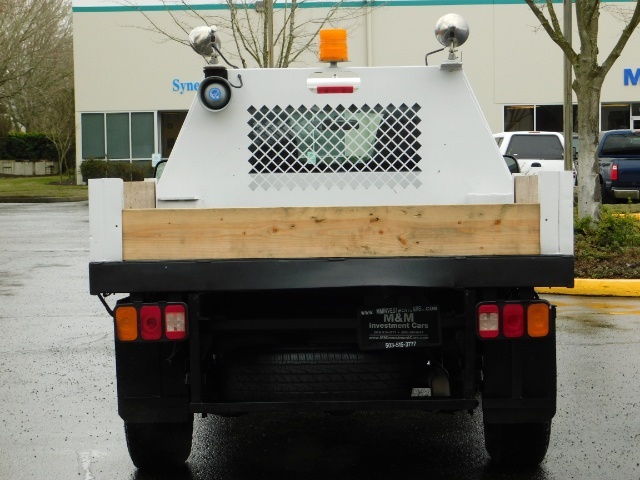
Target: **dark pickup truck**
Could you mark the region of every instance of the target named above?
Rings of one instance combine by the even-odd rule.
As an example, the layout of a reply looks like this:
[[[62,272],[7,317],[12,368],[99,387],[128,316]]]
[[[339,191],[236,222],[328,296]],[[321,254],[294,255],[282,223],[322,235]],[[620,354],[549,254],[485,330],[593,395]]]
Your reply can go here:
[[[613,203],[617,201],[640,200],[640,131],[630,130],[612,130],[603,133],[600,140],[597,151],[600,169],[603,203]]]

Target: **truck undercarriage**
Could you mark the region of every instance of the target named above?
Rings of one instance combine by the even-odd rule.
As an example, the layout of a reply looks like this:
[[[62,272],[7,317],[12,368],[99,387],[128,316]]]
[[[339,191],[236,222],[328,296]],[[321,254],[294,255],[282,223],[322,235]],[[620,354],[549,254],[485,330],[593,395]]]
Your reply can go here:
[[[184,304],[187,318],[185,340],[116,342],[119,413],[126,423],[135,465],[149,467],[171,458],[179,465],[188,457],[193,414],[239,415],[252,412],[301,411],[342,412],[373,410],[474,411],[481,401],[489,452],[504,461],[537,462],[545,455],[549,424],[555,412],[555,308],[550,306],[549,335],[539,339],[526,334],[516,338],[482,339],[478,333],[478,304],[528,305],[540,302],[530,283],[532,279],[544,283],[572,282],[573,257],[350,259],[213,262],[177,262],[91,263],[91,293],[127,290],[134,293],[118,301],[116,308],[132,307],[140,313],[144,307]],[[408,311],[415,306],[434,306],[438,313],[427,346],[415,346],[409,341],[383,341],[366,350],[368,332],[363,326],[362,311]],[[504,452],[525,427],[529,441],[546,447]],[[464,277],[471,286],[442,286],[443,274],[454,285]],[[173,445],[171,452],[183,452],[174,458],[164,446]],[[485,275],[468,275],[476,268]],[[164,285],[171,280],[173,291]]]

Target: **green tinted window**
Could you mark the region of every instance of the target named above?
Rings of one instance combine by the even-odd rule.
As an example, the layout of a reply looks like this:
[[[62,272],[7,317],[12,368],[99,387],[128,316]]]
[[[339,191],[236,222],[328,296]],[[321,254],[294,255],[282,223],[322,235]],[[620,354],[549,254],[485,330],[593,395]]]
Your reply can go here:
[[[105,158],[105,139],[104,118],[104,114],[100,113],[86,113],[81,115],[82,141],[82,159],[101,158]]]
[[[129,113],[106,113],[107,149],[107,156],[111,159],[126,159],[130,158]]]
[[[145,112],[146,113],[131,113],[131,136],[132,158],[150,158],[154,152],[154,114]]]

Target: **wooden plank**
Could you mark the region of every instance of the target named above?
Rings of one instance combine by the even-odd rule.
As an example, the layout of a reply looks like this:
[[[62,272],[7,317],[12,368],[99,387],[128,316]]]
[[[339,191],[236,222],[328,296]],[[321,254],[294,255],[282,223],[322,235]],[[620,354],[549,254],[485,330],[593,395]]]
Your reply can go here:
[[[140,181],[142,182],[124,182],[124,209],[142,209],[155,208],[155,182]]]
[[[123,210],[123,260],[175,260],[198,259],[381,257],[464,255],[523,255],[540,253],[540,222],[539,205],[496,204],[488,205],[293,208],[169,209]]]
[[[539,203],[538,186],[538,175],[514,175],[515,203],[521,203],[535,204]]]

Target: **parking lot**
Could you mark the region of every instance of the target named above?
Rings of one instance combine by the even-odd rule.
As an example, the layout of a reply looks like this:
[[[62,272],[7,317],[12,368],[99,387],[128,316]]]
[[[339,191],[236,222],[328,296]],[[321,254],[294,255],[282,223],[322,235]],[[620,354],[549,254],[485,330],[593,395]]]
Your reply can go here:
[[[0,349],[0,478],[13,479],[203,479],[418,479],[640,479],[640,299],[550,295],[546,297],[558,306],[558,411],[553,423],[551,444],[545,461],[536,470],[497,470],[492,467],[483,446],[481,413],[449,416],[420,412],[386,413],[380,412],[335,416],[324,414],[262,414],[231,418],[209,417],[197,420],[193,452],[186,469],[178,476],[138,474],[128,458],[121,421],[117,414],[111,321],[98,299],[88,294],[88,208],[86,202],[61,204],[0,204],[0,328],[4,337]]]

